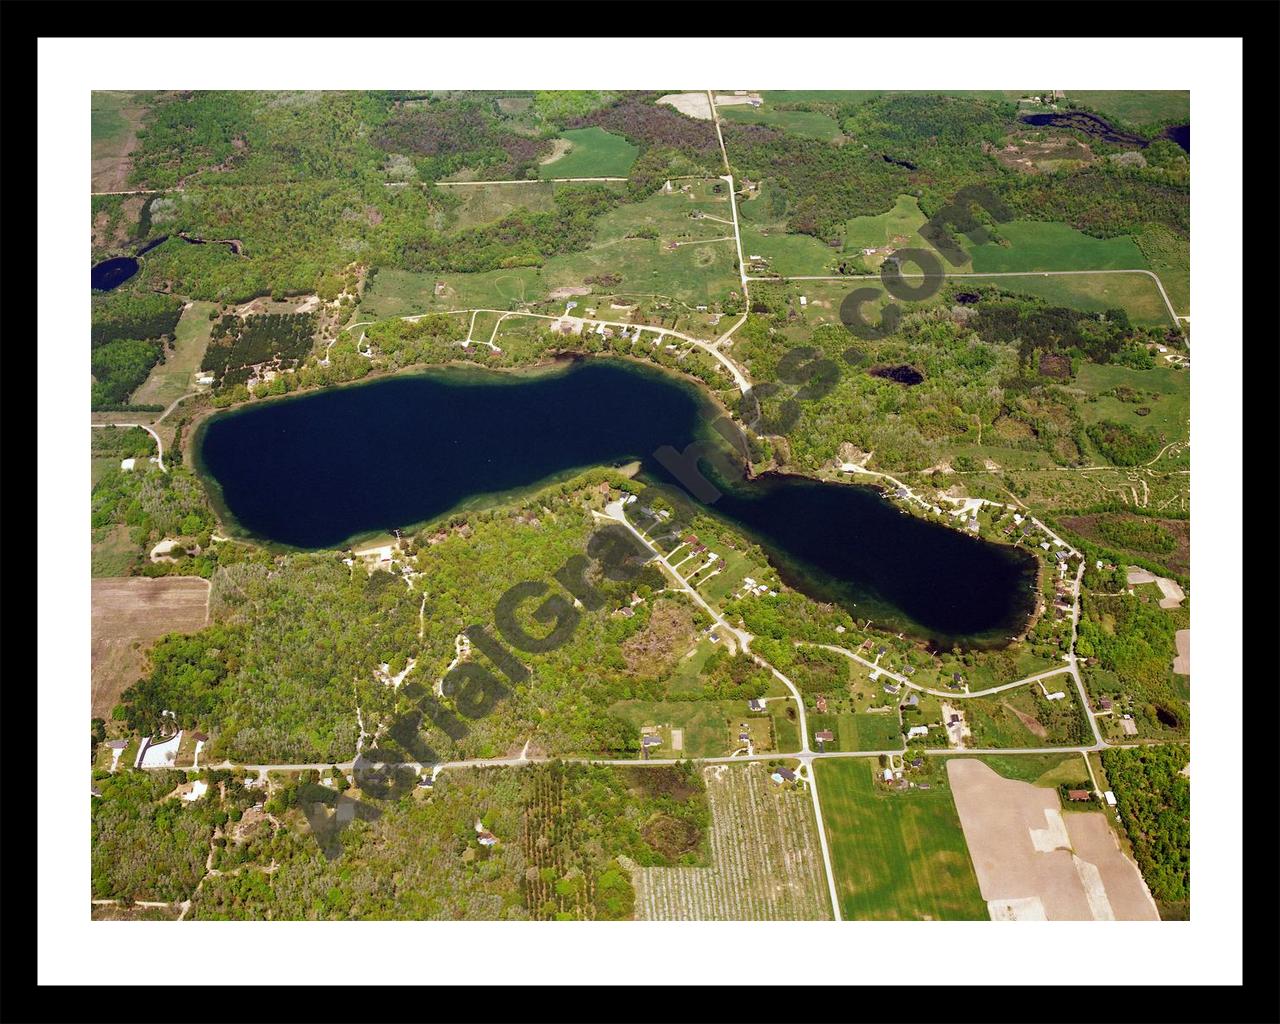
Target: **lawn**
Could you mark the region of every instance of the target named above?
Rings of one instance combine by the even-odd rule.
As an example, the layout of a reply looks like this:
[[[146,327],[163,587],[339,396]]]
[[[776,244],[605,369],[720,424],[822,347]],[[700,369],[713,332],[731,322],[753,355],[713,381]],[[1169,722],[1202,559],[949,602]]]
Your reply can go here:
[[[977,273],[1057,270],[1148,269],[1147,261],[1133,239],[1126,235],[1101,240],[1084,234],[1065,224],[1056,222],[1011,221],[999,225],[996,230],[1002,241],[967,246],[971,255],[973,271]]]
[[[571,147],[567,153],[554,161],[540,166],[540,178],[551,178],[626,176],[639,153],[639,148],[623,138],[598,127],[565,130],[559,137],[569,142]]]
[[[1142,326],[1169,326],[1173,323],[1155,282],[1145,274],[1108,273],[1092,275],[1050,276],[1029,274],[998,279],[999,287],[1011,292],[1037,296],[1051,303],[1087,312],[1102,312],[1109,308],[1123,308],[1134,324]]]
[[[735,745],[740,722],[747,720],[745,703],[741,701],[646,701],[626,700],[611,705],[609,711],[636,727],[637,735],[643,726],[657,725],[664,744],[650,751],[652,757],[662,758],[681,757],[710,757],[727,756]],[[682,750],[675,750],[671,744],[671,729],[683,730]]]
[[[1088,773],[1080,754],[1067,755],[1047,753],[1022,755],[984,755],[979,758],[1004,778],[1025,782],[1048,788],[1053,788],[1063,783],[1073,783],[1088,779]]]
[[[154,404],[167,406],[188,390],[205,354],[213,326],[208,314],[217,307],[213,302],[193,301],[184,309],[175,330],[176,336],[173,350],[167,352],[165,360],[154,367],[145,381],[132,396],[132,402],[139,404]]]
[[[841,258],[840,252],[807,235],[788,234],[780,227],[771,227],[766,231],[753,226],[740,225],[744,259],[750,266],[752,255],[764,257],[768,262],[767,272],[788,276],[833,275]],[[752,271],[748,271],[762,277],[762,271]]]
[[[830,142],[836,140],[841,134],[839,125],[835,119],[823,113],[788,110],[780,110],[765,102],[761,107],[746,105],[717,105],[721,119],[725,121],[752,124],[763,124],[802,138],[817,139]]]
[[[814,762],[843,917],[858,920],[984,920],[988,918],[954,804],[943,773],[932,773],[929,791],[888,792],[874,783],[875,764],[865,759],[836,759]]]

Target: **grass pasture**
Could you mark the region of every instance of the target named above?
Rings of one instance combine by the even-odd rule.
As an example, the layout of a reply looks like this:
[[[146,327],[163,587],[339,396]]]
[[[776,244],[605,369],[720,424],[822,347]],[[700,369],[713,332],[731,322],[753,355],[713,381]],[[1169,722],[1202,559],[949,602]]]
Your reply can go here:
[[[1163,433],[1168,441],[1186,438],[1189,430],[1190,374],[1186,371],[1160,367],[1144,370],[1138,370],[1118,365],[1083,363],[1074,384],[1094,399],[1080,403],[1078,407],[1082,418],[1088,425],[1105,419],[1143,430],[1151,429]],[[1139,395],[1136,401],[1124,401],[1108,392]],[[1149,410],[1141,415],[1138,409]]]
[[[213,302],[192,301],[183,311],[175,331],[176,335],[173,350],[167,351],[164,362],[157,363],[141,386],[133,394],[132,401],[137,404],[154,404],[166,406],[187,391],[204,357],[213,326],[208,314],[217,307]]]
[[[825,113],[778,109],[767,101],[757,108],[746,105],[717,105],[721,121],[765,125],[799,137],[832,142],[841,137],[840,126],[834,118]]]
[[[972,258],[972,270],[977,273],[1032,271],[1122,269],[1147,269],[1149,264],[1131,236],[1127,235],[1104,239],[1089,236],[1063,223],[1051,222],[1011,221],[998,226],[997,231],[1002,241],[967,246]]]
[[[492,223],[517,210],[528,210],[534,212],[548,212],[554,209],[554,186],[551,182],[532,182],[526,183],[473,185],[443,189],[461,201],[448,215],[448,227],[452,230],[463,230]]]
[[[867,248],[878,248],[890,245],[897,247],[923,248],[933,252],[933,247],[918,234],[919,228],[927,221],[914,196],[900,195],[891,209],[878,215],[851,218],[846,223],[845,252],[858,251]]]
[[[1145,126],[1183,124],[1190,120],[1190,96],[1188,91],[1136,90],[1108,91],[1067,91],[1067,99],[1089,107],[1109,119],[1134,127]]]
[[[986,920],[988,916],[952,798],[943,773],[931,773],[930,789],[888,792],[874,782],[875,764],[865,759],[836,759],[814,762],[843,918],[861,920]]]
[[[600,177],[619,177],[627,175],[640,149],[622,137],[598,127],[566,130],[559,137],[571,144],[568,152],[549,163],[542,164],[539,169],[541,178]]]
[[[1125,310],[1134,324],[1142,326],[1171,326],[1173,322],[1154,281],[1145,274],[1106,273],[1102,274],[1075,274],[1067,276],[1050,276],[1042,274],[1029,274],[999,278],[997,282],[1001,288],[1016,293],[1037,296],[1051,303],[1086,312],[1102,312],[1109,308],[1120,308]]]
[[[96,91],[91,94],[91,191],[102,192],[128,189],[128,177],[132,166],[129,156],[136,143],[136,134],[146,108],[135,102],[131,93],[114,91]]]

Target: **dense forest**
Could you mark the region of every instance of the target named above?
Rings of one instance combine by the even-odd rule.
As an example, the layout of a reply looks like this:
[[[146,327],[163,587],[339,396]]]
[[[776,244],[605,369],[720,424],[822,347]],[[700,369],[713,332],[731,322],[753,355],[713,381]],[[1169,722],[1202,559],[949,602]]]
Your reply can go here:
[[[1164,919],[1188,919],[1190,907],[1190,779],[1180,773],[1189,762],[1189,747],[1173,744],[1132,748],[1113,748],[1103,752],[1102,760],[1138,864]]]
[[[270,362],[277,369],[294,368],[310,352],[317,320],[313,313],[290,314],[226,315],[215,322],[201,368],[215,376],[215,389],[248,381],[253,366]]]

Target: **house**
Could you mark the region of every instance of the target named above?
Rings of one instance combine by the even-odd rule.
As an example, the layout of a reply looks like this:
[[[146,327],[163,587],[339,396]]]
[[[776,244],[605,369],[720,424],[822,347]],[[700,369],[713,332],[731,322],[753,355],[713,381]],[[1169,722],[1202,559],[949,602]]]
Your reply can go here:
[[[827,700],[825,695],[818,695],[815,702],[816,708],[819,713],[825,713],[827,710]]]
[[[956,725],[961,722],[961,718],[959,714],[954,713],[950,716],[948,724],[951,725]]]
[[[962,683],[962,676],[959,672],[955,672],[952,677],[952,681],[957,684]]]
[[[766,710],[766,705],[763,699],[756,698],[748,701],[748,710],[755,712],[762,712]]]
[[[923,757],[915,757],[910,763],[911,767],[916,768],[922,767],[924,763]]]
[[[1116,798],[1113,791],[1109,790],[1103,793],[1104,799],[1108,806],[1115,807],[1117,804]]]
[[[191,739],[196,742],[200,743],[207,742],[209,737],[206,733],[196,731],[191,734]]]
[[[826,742],[831,741],[835,738],[833,734],[830,730],[823,730],[815,733],[815,739],[821,742]]]
[[[1066,695],[1064,691],[1057,691],[1057,692],[1046,694],[1046,700],[1052,701],[1064,699]]]
[[[642,747],[646,748],[661,745],[661,737],[656,735],[647,735],[642,738]]]
[[[128,744],[128,739],[118,739],[105,742],[106,747],[113,750],[123,750]]]
[[[801,306],[807,306],[807,297],[803,295],[799,297],[799,302]]]
[[[102,795],[100,788],[96,786],[91,786],[91,796],[100,798]]]
[[[878,656],[883,656],[886,652],[886,647],[880,646],[877,651]]]
[[[793,782],[797,779],[795,772],[788,768],[783,767],[779,769],[771,775],[772,780],[779,783],[786,782]]]
[[[719,638],[718,634],[713,631],[709,635],[709,639],[712,644],[719,643]]]
[[[883,684],[883,690],[886,694],[895,695],[899,693],[900,689],[899,685],[886,683],[887,684]]]
[[[920,790],[928,790],[931,788],[930,784],[921,782],[917,785]]]
[[[883,772],[883,780],[887,783],[893,781],[893,771],[889,768],[885,768]]]
[[[122,460],[120,464],[120,469],[125,472],[130,472],[134,470],[136,462],[136,458],[130,457]]]
[[[478,841],[482,846],[491,847],[497,845],[499,839],[490,832],[484,830],[478,834]]]
[[[859,647],[863,650],[870,651],[873,646],[873,642],[871,639],[866,639]]]
[[[902,708],[909,708],[918,706],[919,700],[918,696],[916,694],[912,693],[905,698],[902,704]]]
[[[914,675],[916,671],[915,667],[909,665],[903,668],[903,674],[909,676]]]
[[[909,727],[907,738],[909,740],[918,736],[926,736],[928,732],[928,727],[923,725]]]
[[[1112,701],[1106,697],[1101,697],[1098,702],[1100,709],[1105,711],[1107,710],[1111,710],[1112,706]]]
[[[895,496],[899,498],[904,498],[908,496],[908,492],[907,488],[903,487],[898,487],[895,491]]]
[[[745,732],[739,732],[738,739],[743,742],[749,742],[750,738],[749,733]]]
[[[431,775],[423,775],[418,782],[419,787],[426,788],[433,788],[434,781]]]
[[[1072,789],[1067,792],[1068,800],[1074,802],[1086,802],[1091,800],[1091,795],[1088,790],[1078,789]]]

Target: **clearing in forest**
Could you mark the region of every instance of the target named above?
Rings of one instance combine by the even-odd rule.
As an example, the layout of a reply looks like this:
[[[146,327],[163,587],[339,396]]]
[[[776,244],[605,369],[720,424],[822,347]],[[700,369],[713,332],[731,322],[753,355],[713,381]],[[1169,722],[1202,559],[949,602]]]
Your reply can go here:
[[[717,765],[703,769],[712,817],[711,846],[712,867],[631,868],[637,920],[825,920],[831,917],[810,799],[802,790],[776,786],[763,764]]]
[[[93,717],[108,718],[124,690],[137,680],[143,668],[146,642],[172,632],[188,633],[203,628],[208,622],[209,581],[199,577],[125,577],[93,579],[92,584],[92,645],[91,649],[92,713]]]

